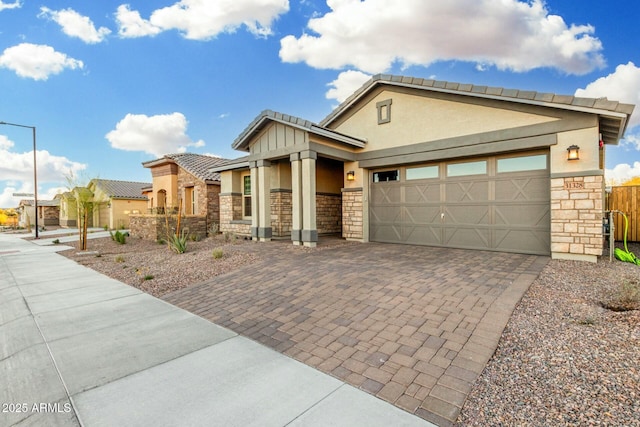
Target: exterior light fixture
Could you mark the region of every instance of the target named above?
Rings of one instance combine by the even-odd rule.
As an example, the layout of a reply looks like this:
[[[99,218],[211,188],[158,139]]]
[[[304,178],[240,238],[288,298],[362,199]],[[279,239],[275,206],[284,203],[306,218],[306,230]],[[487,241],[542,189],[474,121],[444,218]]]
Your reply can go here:
[[[575,160],[579,160],[579,151],[580,147],[576,145],[572,145],[567,148],[568,155],[567,153],[567,160],[571,161]]]
[[[355,179],[355,172],[353,171],[348,171],[346,175],[347,182],[348,181],[354,181]]]

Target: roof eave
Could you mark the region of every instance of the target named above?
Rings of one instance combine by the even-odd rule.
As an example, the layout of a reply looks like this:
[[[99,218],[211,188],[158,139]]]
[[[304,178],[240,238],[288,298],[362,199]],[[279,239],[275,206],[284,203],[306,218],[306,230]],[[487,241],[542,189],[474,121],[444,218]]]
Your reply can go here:
[[[249,161],[241,161],[243,162],[234,163],[217,167],[210,169],[210,172],[214,173],[218,172],[216,173],[227,171],[241,169],[245,169],[249,168]]]
[[[634,108],[633,105],[614,102],[617,106],[616,110],[605,109],[594,106],[556,102],[545,100],[545,94],[537,93],[532,98],[498,95],[476,91],[472,85],[461,85],[468,86],[470,90],[460,90],[458,84],[455,89],[448,88],[446,82],[436,82],[432,85],[428,85],[412,83],[402,78],[388,79],[381,75],[375,75],[343,103],[339,106],[320,122],[321,127],[328,126],[340,117],[367,94],[379,86],[386,85],[391,86],[411,88],[455,95],[517,103],[586,113],[615,118],[621,120],[622,125],[620,128],[619,139],[624,135],[630,115]],[[594,99],[592,104],[597,105],[599,101]],[[435,83],[440,83],[444,86],[439,86]]]

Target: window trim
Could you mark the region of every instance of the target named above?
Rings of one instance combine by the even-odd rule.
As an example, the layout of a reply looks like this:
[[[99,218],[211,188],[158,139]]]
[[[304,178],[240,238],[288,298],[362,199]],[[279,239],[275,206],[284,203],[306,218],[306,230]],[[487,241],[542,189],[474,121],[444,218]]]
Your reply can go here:
[[[391,169],[375,171],[372,172],[372,178],[371,178],[373,183],[388,182],[399,182],[400,180],[400,169],[398,168],[394,168],[396,169]],[[395,172],[395,179],[380,180],[376,180],[376,177],[378,174],[389,173],[391,172]]]
[[[251,176],[250,172],[246,172],[241,175],[242,191],[242,203],[241,207],[242,211],[242,219],[247,220],[252,218],[252,193]],[[247,191],[246,184],[247,179],[249,182],[249,191],[247,195]],[[247,207],[249,211],[249,215],[246,215],[247,211]]]

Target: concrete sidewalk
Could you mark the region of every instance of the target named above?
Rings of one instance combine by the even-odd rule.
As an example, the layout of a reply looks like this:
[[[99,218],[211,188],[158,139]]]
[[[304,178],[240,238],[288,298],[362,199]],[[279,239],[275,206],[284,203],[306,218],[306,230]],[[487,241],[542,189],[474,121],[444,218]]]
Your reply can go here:
[[[220,425],[225,426],[327,426],[427,426],[431,424],[351,386],[217,325],[84,267],[53,252],[59,247],[39,246],[11,235],[0,235],[0,377],[3,383],[0,393],[0,425],[95,426],[131,425],[142,426]]]

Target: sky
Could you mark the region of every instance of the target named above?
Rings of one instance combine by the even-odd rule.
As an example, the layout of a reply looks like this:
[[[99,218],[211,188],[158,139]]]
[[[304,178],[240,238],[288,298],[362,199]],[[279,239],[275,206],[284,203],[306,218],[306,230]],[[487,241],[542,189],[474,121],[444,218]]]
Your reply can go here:
[[[319,122],[374,74],[385,73],[449,81],[615,100],[638,105],[620,145],[607,147],[606,180],[615,184],[640,175],[640,6],[636,0],[595,1],[535,0],[205,0],[56,1],[0,0],[0,121],[36,127],[38,183],[38,199],[50,199],[69,186],[67,176],[80,185],[94,178],[151,182],[151,173],[140,164],[169,153],[188,152],[234,158],[245,154],[231,149],[232,142],[257,115],[265,108]],[[21,199],[12,193],[33,193],[33,141],[31,129],[0,124],[0,207],[16,207]]]

